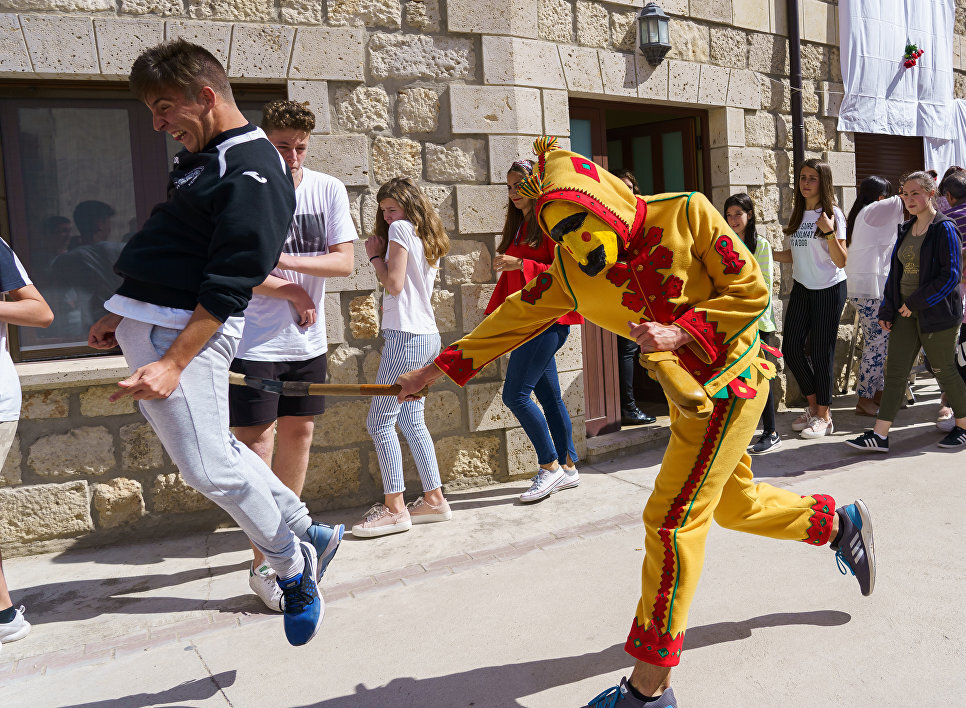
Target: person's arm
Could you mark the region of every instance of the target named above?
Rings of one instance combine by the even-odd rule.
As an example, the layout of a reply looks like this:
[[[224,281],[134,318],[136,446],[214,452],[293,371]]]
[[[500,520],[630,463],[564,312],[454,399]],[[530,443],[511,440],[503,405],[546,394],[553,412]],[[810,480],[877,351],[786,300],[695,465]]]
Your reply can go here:
[[[165,399],[178,387],[182,372],[223,324],[221,320],[210,313],[202,306],[198,304],[186,326],[159,360],[138,368],[131,376],[117,383],[123,389],[113,394],[108,400],[114,401],[129,395],[135,400]]]
[[[53,322],[54,316],[46,301],[34,285],[30,284],[11,290],[7,294],[8,300],[0,300],[0,322],[21,326],[47,328]]]
[[[354,269],[354,249],[352,241],[330,245],[329,253],[313,256],[301,256],[282,253],[279,259],[278,268],[317,277],[342,277],[351,275]]]
[[[792,253],[791,249],[787,249],[779,251],[772,251],[773,259],[775,262],[786,263],[792,263],[793,261]]]
[[[370,252],[370,242],[377,238],[373,236],[366,243],[366,249],[378,280],[390,295],[397,297],[405,285],[408,252],[402,245],[395,241],[390,241],[387,254],[388,264],[384,258],[374,251],[379,247],[374,245],[372,252]]]
[[[823,212],[819,217],[816,223],[816,232],[827,241],[830,259],[839,268],[844,268],[847,261],[847,250],[845,236],[845,219],[839,210],[835,209],[831,217]]]
[[[937,304],[951,293],[958,286],[962,271],[962,245],[955,225],[950,221],[938,223],[937,246],[935,257],[939,264],[939,272],[936,278],[921,286],[906,299],[904,304],[912,311],[920,311]],[[926,264],[920,264],[921,269]]]
[[[302,286],[270,274],[261,285],[255,287],[253,292],[257,294],[289,301],[295,311],[297,323],[303,327],[309,327],[317,321],[318,314],[315,302]]]

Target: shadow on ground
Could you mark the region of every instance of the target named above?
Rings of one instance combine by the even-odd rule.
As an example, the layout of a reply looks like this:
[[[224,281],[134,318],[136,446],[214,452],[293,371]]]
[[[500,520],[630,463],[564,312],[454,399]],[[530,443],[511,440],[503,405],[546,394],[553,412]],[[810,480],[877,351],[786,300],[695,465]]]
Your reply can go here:
[[[188,701],[203,701],[211,698],[217,694],[223,689],[233,685],[236,678],[236,671],[232,670],[223,672],[201,679],[190,680],[164,691],[153,693],[142,693],[109,700],[104,700],[66,706],[65,708],[146,708],[150,706],[161,706],[180,703]]]

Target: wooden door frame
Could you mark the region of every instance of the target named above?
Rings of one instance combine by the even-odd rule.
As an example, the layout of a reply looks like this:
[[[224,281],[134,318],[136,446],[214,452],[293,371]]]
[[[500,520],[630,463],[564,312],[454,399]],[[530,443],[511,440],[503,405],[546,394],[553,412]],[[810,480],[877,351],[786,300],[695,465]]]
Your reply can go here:
[[[632,138],[646,136],[650,138],[653,162],[653,170],[655,178],[655,193],[663,193],[667,191],[664,181],[663,144],[654,138],[660,135],[678,130],[682,133],[682,146],[684,158],[685,180],[685,191],[696,191],[699,184],[696,151],[697,136],[694,117],[684,117],[635,126],[628,126],[606,130],[607,141],[620,140],[621,144],[623,167],[635,171],[633,164]]]

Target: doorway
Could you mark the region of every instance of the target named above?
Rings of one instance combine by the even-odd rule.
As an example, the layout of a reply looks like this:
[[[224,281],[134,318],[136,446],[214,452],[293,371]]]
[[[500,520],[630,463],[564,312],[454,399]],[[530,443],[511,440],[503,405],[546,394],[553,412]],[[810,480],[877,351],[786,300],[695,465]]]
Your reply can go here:
[[[627,169],[633,173],[643,194],[657,194],[665,192],[702,191],[710,195],[710,158],[703,139],[708,133],[708,112],[701,110],[571,99],[570,106],[571,147],[573,151],[592,158],[596,163],[611,171]],[[586,429],[589,437],[620,430],[620,385],[617,358],[617,336],[587,322],[582,329]],[[667,412],[667,403],[659,386],[635,363],[633,391],[640,408],[654,415]]]

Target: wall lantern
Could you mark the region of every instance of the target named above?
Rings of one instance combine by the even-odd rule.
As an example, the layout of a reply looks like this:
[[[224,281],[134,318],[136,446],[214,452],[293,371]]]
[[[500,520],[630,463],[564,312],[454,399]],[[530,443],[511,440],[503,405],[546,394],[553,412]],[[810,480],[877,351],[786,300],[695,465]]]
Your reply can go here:
[[[639,34],[639,45],[649,64],[653,66],[658,66],[671,48],[669,40],[669,18],[657,3],[649,2],[642,10],[638,18]]]

